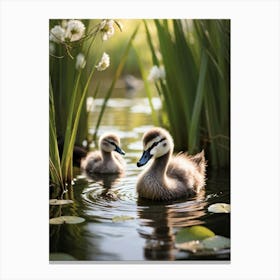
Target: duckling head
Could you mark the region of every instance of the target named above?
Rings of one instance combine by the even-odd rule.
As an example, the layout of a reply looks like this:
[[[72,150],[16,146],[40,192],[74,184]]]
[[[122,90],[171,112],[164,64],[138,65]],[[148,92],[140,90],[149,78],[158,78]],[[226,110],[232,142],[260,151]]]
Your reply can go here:
[[[125,153],[120,147],[120,140],[118,136],[114,134],[110,133],[109,133],[102,135],[102,136],[99,141],[99,146],[101,150],[109,153],[110,152],[115,151],[121,154],[121,155],[125,155]]]
[[[162,128],[156,127],[155,127],[147,131],[143,136],[143,146],[144,150],[142,155],[140,159],[137,163],[137,167],[140,167],[144,165],[152,158],[159,158],[166,154],[170,152],[172,153],[173,151],[174,145],[173,140],[171,136],[168,131]]]

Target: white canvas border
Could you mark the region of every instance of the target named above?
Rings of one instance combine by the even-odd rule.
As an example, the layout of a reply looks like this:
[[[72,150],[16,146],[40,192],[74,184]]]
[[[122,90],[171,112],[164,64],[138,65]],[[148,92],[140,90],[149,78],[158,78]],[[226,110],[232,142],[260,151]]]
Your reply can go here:
[[[279,149],[279,1],[113,1],[1,1],[1,170],[1,187],[0,200],[1,228],[0,279],[6,279],[146,279],[194,279],[279,279]],[[104,265],[94,264],[54,265],[48,263],[48,211],[47,207],[48,187],[48,18],[230,18],[232,25],[231,39],[232,43],[231,131],[232,179],[232,259],[230,264],[154,264]]]

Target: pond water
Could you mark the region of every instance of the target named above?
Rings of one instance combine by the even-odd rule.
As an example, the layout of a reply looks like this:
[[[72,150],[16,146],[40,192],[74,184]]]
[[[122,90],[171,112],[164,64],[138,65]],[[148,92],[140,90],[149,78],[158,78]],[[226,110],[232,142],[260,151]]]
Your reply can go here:
[[[142,146],[141,139],[143,134],[152,124],[148,100],[143,97],[132,98],[113,98],[109,100],[108,104],[98,135],[108,131],[117,133],[121,139],[121,147],[126,153],[125,157],[127,168],[125,176],[121,177],[117,175],[106,175],[88,178],[79,168],[75,168],[75,182],[72,188],[68,192],[68,198],[72,199],[75,203],[62,206],[50,206],[50,216],[67,215],[79,216],[85,219],[84,223],[74,224],[50,225],[50,260],[69,260],[73,259],[81,261],[132,261],[167,260],[171,261],[180,260],[230,260],[230,250],[220,250],[213,254],[199,255],[188,252],[180,252],[174,247],[175,234],[182,228],[195,225],[202,225],[213,231],[215,234],[230,238],[230,215],[210,213],[206,210],[209,205],[217,202],[230,203],[230,189],[229,172],[224,170],[218,172],[207,170],[207,181],[205,192],[199,196],[189,200],[166,202],[140,201],[137,196],[136,187],[137,176],[144,167],[139,168],[135,165],[142,153]],[[94,130],[96,116],[102,103],[101,99],[95,101],[94,113],[90,113],[90,132]],[[154,102],[156,108],[160,108],[160,102],[155,97]]]

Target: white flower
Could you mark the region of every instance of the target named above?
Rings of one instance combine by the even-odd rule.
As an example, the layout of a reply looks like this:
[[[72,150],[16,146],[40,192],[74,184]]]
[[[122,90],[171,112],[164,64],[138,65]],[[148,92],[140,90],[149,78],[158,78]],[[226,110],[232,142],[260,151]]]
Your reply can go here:
[[[103,20],[100,24],[100,30],[102,33],[102,40],[105,41],[107,40],[114,35],[114,30],[115,32],[114,25],[114,21],[112,20]]]
[[[53,42],[49,42],[49,53],[51,54],[55,54],[55,44]]]
[[[65,38],[65,29],[60,26],[61,25],[57,25],[53,27],[50,32],[49,40],[54,42],[59,43],[64,42]]]
[[[80,53],[76,56],[76,68],[77,70],[82,69],[85,67],[86,63],[85,57],[84,54]]]
[[[100,62],[99,63],[96,67],[98,71],[104,71],[105,69],[109,67],[110,63],[110,58],[108,54],[104,52]]]
[[[67,27],[68,21],[64,19],[63,19],[61,23],[62,28],[66,29]]]
[[[148,80],[153,81],[155,81],[161,79],[165,79],[165,70],[163,66],[158,67],[158,65],[157,67],[156,65],[152,67],[149,74],[148,79]]]
[[[69,20],[67,24],[65,35],[65,38],[69,40],[71,41],[69,42],[77,41],[81,39],[84,34],[85,30],[85,26],[84,25],[81,21],[77,20]]]

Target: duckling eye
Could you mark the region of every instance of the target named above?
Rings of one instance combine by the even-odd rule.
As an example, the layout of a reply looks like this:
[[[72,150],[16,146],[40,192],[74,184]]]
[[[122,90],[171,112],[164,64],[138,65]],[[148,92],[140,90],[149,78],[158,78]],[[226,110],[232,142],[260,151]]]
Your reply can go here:
[[[151,150],[159,144],[161,144],[161,141],[162,143],[165,139],[166,141],[166,138],[162,138],[162,139],[158,141],[153,143],[151,147],[149,149]]]
[[[168,145],[165,143],[163,143],[163,147],[166,147]]]
[[[115,146],[116,145],[113,141],[107,140],[104,142],[106,145],[110,145],[108,144]]]

